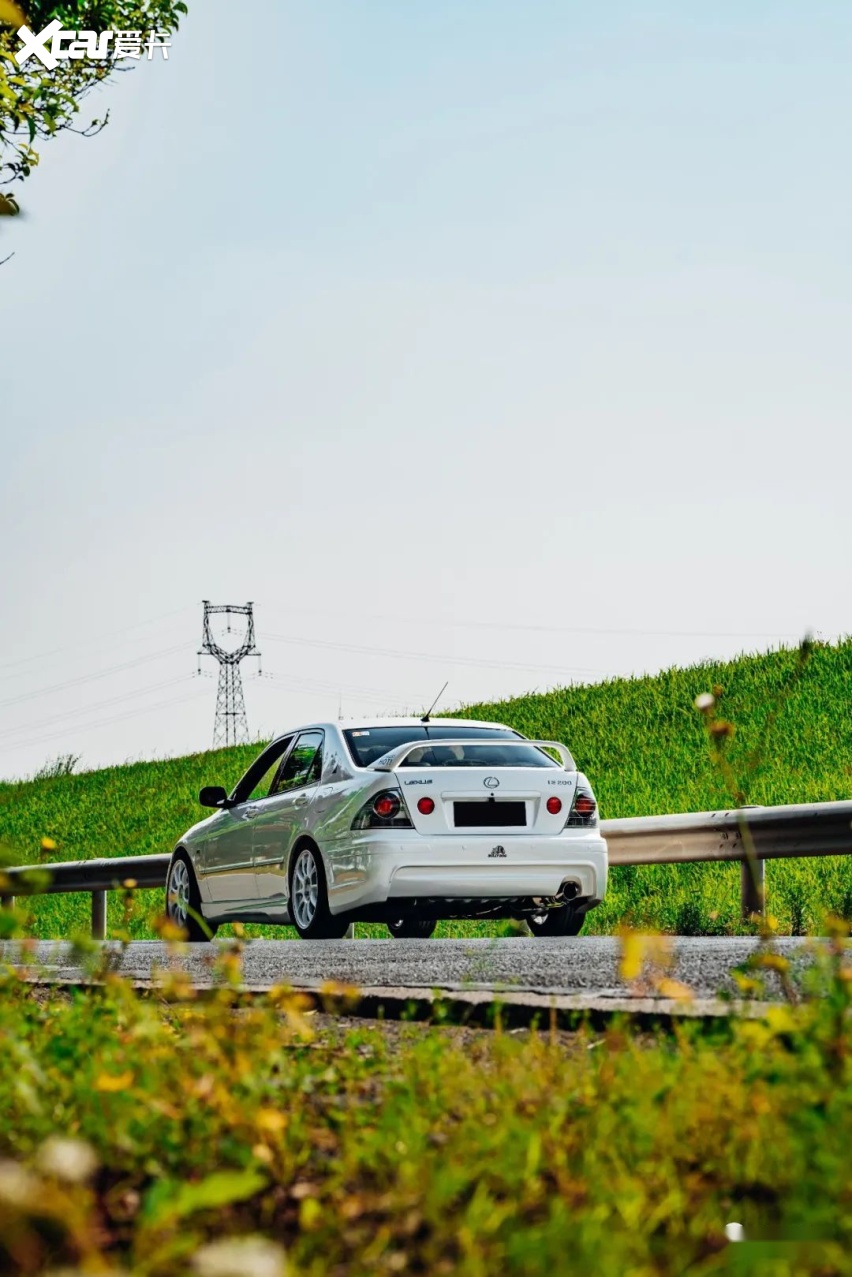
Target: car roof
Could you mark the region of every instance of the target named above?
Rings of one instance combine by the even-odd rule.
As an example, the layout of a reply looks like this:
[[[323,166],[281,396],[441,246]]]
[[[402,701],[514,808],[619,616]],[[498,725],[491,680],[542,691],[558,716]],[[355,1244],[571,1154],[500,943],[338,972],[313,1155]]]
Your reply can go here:
[[[470,727],[479,727],[494,728],[511,731],[517,730],[499,722],[467,719],[430,717],[428,723],[424,723],[421,717],[417,716],[403,717],[371,718],[352,718],[308,724],[279,733],[279,737],[295,731],[336,728],[340,730],[359,730],[416,726],[432,726],[465,728]]]

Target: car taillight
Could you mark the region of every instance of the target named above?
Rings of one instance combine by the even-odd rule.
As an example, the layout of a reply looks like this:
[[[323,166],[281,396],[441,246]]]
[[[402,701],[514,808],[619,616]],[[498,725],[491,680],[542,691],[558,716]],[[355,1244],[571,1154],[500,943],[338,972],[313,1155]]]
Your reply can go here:
[[[391,819],[396,815],[400,807],[400,802],[398,796],[390,792],[386,792],[379,795],[374,801],[373,806],[373,810],[376,815],[382,819]]]
[[[547,810],[550,814],[557,815],[562,809],[563,804],[560,798],[554,795],[548,798],[546,805]]]
[[[424,796],[418,801],[417,806],[419,812],[424,815],[428,815],[433,813],[435,809],[435,803],[429,796]]]
[[[597,806],[595,798],[590,788],[581,784],[577,788],[569,815],[565,827],[587,827],[595,825],[597,818]]]
[[[401,796],[396,790],[383,790],[369,799],[359,811],[352,823],[351,829],[406,828],[412,828],[411,821]]]

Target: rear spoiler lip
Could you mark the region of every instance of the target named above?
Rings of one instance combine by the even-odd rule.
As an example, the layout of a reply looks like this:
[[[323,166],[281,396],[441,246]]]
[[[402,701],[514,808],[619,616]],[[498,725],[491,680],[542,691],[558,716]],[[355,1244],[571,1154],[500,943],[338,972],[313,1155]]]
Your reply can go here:
[[[445,746],[466,747],[479,744],[495,744],[513,746],[530,746],[553,749],[558,753],[563,765],[563,771],[572,772],[577,770],[576,763],[567,747],[561,742],[523,739],[475,740],[467,739],[447,739],[411,742],[400,746],[382,756],[370,765],[369,769],[381,772],[395,772],[411,752],[430,744]],[[489,770],[500,770],[498,766]]]

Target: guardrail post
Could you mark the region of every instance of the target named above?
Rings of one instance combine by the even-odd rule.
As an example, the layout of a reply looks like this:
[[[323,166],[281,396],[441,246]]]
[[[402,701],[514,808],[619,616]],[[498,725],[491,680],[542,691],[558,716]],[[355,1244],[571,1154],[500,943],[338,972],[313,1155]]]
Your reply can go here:
[[[753,859],[744,859],[741,864],[741,903],[743,920],[747,922],[752,915],[764,916],[766,907],[765,874],[765,861]]]
[[[101,890],[92,892],[91,920],[92,924],[92,938],[98,940],[106,940],[107,891]]]

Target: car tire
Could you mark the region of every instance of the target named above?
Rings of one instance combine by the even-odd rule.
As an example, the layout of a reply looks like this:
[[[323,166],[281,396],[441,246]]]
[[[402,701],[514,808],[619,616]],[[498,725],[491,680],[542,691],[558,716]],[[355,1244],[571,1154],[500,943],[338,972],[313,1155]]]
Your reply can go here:
[[[208,922],[203,916],[199,888],[193,867],[186,852],[181,849],[173,855],[167,876],[166,889],[166,914],[170,921],[181,927],[186,932],[189,942],[196,943],[213,939],[218,928],[218,924]]]
[[[349,918],[345,915],[332,915],[329,908],[326,877],[321,854],[314,844],[303,843],[296,851],[291,861],[289,877],[290,897],[289,909],[291,920],[301,938],[311,940],[342,939],[349,927]]]
[[[433,934],[437,925],[437,920],[427,919],[407,918],[387,923],[388,929],[394,938],[410,938],[429,939]]]
[[[527,917],[526,921],[529,929],[534,936],[543,937],[575,936],[579,934],[585,922],[585,913],[579,913],[571,903],[559,907],[548,909],[538,916]]]

